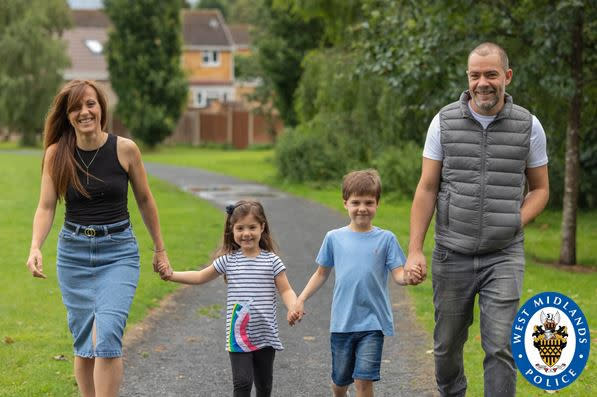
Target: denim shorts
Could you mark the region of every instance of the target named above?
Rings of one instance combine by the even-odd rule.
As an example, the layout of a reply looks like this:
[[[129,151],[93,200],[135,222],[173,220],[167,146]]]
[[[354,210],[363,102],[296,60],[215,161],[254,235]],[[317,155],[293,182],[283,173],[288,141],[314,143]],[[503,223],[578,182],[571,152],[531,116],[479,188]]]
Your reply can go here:
[[[59,234],[57,256],[57,273],[63,302],[66,307],[69,328],[73,336],[74,355],[87,358],[100,357],[109,358],[122,356],[122,338],[130,306],[132,302],[139,278],[140,261],[137,243],[131,226],[122,231],[102,236],[87,236],[82,231],[86,226],[69,223],[80,231],[72,231],[63,227]],[[107,225],[95,225],[95,228],[112,227],[125,224],[130,221],[127,220]],[[91,338],[95,324],[95,344]]]
[[[382,331],[362,331],[364,332],[331,333],[332,371],[332,379],[335,385],[340,386],[346,386],[353,383],[354,379],[376,381],[380,379],[380,370],[384,337]]]

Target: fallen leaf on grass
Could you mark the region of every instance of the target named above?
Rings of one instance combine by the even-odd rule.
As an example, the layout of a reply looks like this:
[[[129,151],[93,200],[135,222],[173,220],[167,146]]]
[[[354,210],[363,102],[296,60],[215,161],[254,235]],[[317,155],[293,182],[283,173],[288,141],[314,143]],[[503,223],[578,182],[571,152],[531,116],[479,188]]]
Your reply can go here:
[[[53,356],[53,359],[57,361],[68,361],[66,357],[64,355],[60,354],[60,355]]]
[[[3,340],[4,343],[6,344],[10,344],[14,343],[14,339],[9,336],[5,336]]]

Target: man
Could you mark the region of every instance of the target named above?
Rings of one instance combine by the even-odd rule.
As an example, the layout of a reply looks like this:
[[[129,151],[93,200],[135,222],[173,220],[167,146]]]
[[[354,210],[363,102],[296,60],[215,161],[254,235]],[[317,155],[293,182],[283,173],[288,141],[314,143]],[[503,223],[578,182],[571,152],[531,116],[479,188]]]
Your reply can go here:
[[[472,322],[475,296],[479,294],[481,341],[485,353],[484,366],[485,396],[515,396],[516,370],[511,351],[510,332],[521,294],[524,269],[523,227],[538,215],[546,205],[549,195],[545,134],[539,121],[525,109],[513,104],[511,96],[505,93],[505,87],[511,82],[513,73],[508,64],[508,58],[504,50],[494,43],[482,43],[469,54],[467,74],[469,87],[457,101],[441,109],[432,121],[428,131],[423,155],[422,172],[411,209],[409,254],[405,268],[407,272],[419,266],[426,270],[426,261],[422,251],[425,235],[436,206],[435,246],[432,257],[432,272],[435,312],[434,351],[438,389],[442,396],[465,396],[467,384],[463,366],[463,346],[467,339],[469,326]]]

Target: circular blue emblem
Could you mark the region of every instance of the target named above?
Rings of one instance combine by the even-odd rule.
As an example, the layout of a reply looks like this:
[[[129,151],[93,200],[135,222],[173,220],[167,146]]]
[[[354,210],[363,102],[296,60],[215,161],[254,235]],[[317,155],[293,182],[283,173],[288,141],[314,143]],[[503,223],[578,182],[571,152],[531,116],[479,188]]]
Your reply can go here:
[[[517,366],[522,375],[533,385],[544,390],[557,390],[566,387],[579,377],[587,362],[590,349],[590,334],[587,320],[579,306],[570,298],[558,292],[543,292],[532,297],[520,308],[513,322],[511,340],[512,352]]]

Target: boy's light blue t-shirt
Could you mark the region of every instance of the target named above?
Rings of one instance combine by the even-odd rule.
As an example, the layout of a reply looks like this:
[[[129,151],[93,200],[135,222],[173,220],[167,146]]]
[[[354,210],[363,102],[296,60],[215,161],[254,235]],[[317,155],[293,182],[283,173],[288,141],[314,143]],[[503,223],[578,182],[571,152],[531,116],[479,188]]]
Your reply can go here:
[[[354,332],[380,330],[389,337],[394,334],[393,320],[388,287],[388,276],[390,271],[404,264],[406,260],[403,252],[395,236],[392,232],[375,227],[368,232],[354,232],[348,226],[327,232],[316,260],[319,265],[326,267],[335,267],[335,282],[332,303],[330,327],[330,332]]]

